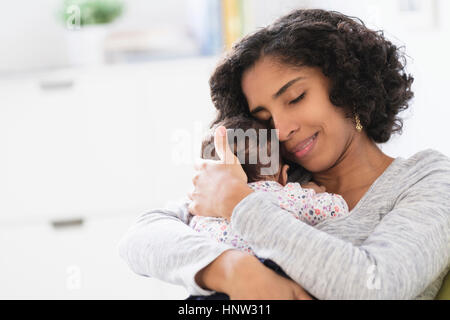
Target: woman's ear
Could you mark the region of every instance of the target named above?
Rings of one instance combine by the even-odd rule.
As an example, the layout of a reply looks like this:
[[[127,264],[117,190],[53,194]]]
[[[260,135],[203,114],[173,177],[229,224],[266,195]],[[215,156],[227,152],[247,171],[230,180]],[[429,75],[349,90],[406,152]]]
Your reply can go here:
[[[279,183],[283,185],[284,187],[287,183],[288,177],[287,173],[289,168],[289,165],[285,164],[286,165],[283,165],[280,171],[279,179]]]

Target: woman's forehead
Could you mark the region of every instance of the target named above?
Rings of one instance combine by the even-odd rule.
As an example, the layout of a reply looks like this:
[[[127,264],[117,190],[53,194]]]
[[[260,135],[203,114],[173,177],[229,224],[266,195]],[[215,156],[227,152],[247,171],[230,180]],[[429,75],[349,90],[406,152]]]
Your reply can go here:
[[[244,93],[248,100],[253,100],[255,96],[266,99],[271,98],[281,89],[287,84],[295,80],[297,82],[310,80],[314,77],[317,77],[317,72],[316,68],[306,67],[296,67],[264,59],[259,61],[253,66],[244,72],[242,77],[241,86]]]
[[[307,78],[317,75],[317,69],[319,68],[304,66],[295,66],[287,64],[284,64],[273,58],[266,57],[259,60],[251,67],[244,72],[242,78],[242,85],[248,87],[248,85],[257,84],[273,85],[283,83],[290,81],[293,76]]]

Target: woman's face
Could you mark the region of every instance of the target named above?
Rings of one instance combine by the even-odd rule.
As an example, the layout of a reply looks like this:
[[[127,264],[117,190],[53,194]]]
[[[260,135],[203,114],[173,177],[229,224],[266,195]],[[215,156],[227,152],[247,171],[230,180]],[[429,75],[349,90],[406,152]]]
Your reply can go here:
[[[304,67],[298,68],[281,64],[269,57],[263,57],[254,66],[244,72],[241,85],[249,106],[249,110],[255,118],[263,120],[271,120],[271,124],[278,130],[279,139],[286,157],[302,166],[311,172],[321,172],[334,166],[350,144],[355,131],[351,120],[345,118],[343,109],[335,106],[329,101],[329,80],[323,74],[319,68]],[[310,146],[302,149],[303,142],[317,134]]]

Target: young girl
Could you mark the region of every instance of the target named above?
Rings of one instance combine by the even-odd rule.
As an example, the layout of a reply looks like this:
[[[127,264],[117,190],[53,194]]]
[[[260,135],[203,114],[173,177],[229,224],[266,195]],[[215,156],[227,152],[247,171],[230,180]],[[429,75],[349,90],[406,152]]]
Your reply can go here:
[[[230,146],[236,156],[245,155],[245,159],[239,159],[248,180],[248,185],[257,192],[269,192],[275,195],[279,206],[289,212],[293,217],[313,226],[326,219],[331,219],[345,215],[349,212],[347,204],[343,198],[339,195],[325,192],[325,188],[310,182],[302,186],[298,183],[288,182],[288,173],[289,165],[285,163],[278,151],[280,150],[278,140],[275,146],[272,142],[271,131],[261,122],[253,119],[240,116],[227,119],[216,125],[222,125],[229,129],[241,129],[240,133],[248,133],[243,138],[247,140],[239,142],[229,141]],[[189,225],[195,230],[209,235],[218,241],[229,244],[238,249],[254,254],[253,250],[245,240],[245,235],[238,234],[232,230],[228,221],[222,218],[192,216]],[[218,160],[214,147],[214,129],[211,134],[206,135],[202,143],[202,158]],[[270,159],[276,161],[275,166],[279,169],[273,174],[263,174],[263,168],[271,167],[275,164],[269,162],[264,165],[260,156],[265,150]],[[261,129],[263,134],[267,132],[266,139],[261,142]],[[260,141],[250,141],[253,133],[253,138],[260,137]],[[249,161],[252,155],[256,155],[256,161]],[[234,141],[234,135],[228,134]]]

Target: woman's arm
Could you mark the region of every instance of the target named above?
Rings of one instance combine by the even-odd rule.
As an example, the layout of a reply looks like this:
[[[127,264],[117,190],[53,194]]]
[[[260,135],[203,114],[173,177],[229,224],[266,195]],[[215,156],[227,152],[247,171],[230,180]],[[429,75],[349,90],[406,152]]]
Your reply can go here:
[[[223,253],[210,264],[197,273],[196,278],[197,283],[203,287],[208,288],[212,288],[217,291],[227,293],[231,299],[244,300],[312,300],[311,296],[299,285],[293,281],[279,275],[265,266],[255,257],[240,251],[232,250],[228,250]]]
[[[167,282],[184,286],[191,295],[210,295],[212,291],[203,289],[195,282],[194,277],[196,273],[210,263],[220,255],[233,247],[217,242],[210,238],[195,231],[187,225],[189,217],[189,213],[187,209],[187,201],[170,209],[157,209],[141,215],[121,240],[119,244],[119,251],[121,256],[135,273],[145,276],[152,276]]]
[[[281,209],[277,206],[277,198],[261,193],[252,193],[242,200],[235,208],[231,217],[231,227],[240,233],[245,235],[247,240],[258,255],[271,259],[280,265],[290,277],[319,299],[412,299],[419,295],[450,263],[450,196],[449,172],[438,172],[410,188],[394,209],[386,215],[368,238],[358,246],[330,235],[297,220],[293,220]]]
[[[255,257],[218,242],[196,232],[188,226],[189,217],[187,202],[170,210],[164,209],[153,210],[139,217],[135,223],[121,240],[119,246],[120,255],[129,265],[131,269],[139,275],[155,277],[164,281],[183,286],[193,295],[210,295],[214,291],[225,292],[233,299],[310,299],[309,295],[296,283],[280,276],[265,266]]]

